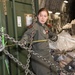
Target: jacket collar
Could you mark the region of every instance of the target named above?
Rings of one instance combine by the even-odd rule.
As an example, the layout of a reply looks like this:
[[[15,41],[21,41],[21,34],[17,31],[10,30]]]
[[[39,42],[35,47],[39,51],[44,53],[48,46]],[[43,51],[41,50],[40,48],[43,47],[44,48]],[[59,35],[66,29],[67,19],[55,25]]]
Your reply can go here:
[[[39,21],[36,21],[38,24],[39,25],[43,27],[45,27],[45,23],[43,26]]]

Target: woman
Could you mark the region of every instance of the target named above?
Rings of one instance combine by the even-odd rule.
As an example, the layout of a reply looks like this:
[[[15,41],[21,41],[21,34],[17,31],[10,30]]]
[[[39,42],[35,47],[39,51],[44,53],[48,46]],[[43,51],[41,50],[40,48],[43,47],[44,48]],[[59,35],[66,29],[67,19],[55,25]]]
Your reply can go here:
[[[56,41],[58,37],[56,36],[58,35],[56,35],[50,31],[50,30],[46,24],[46,23],[48,19],[48,10],[44,8],[41,8],[38,12],[37,18],[37,22],[34,23],[32,28],[29,28],[25,33],[21,41],[23,41],[23,39],[27,41],[30,41],[27,39],[30,39],[32,35],[32,32],[34,36],[33,37],[33,41],[40,41],[38,42],[34,42],[32,45],[32,50],[34,50],[34,51],[48,60],[50,60],[53,64],[54,62],[54,61],[50,53],[50,51],[49,44],[47,40],[50,39],[53,41]],[[36,75],[50,75],[51,74],[49,66],[49,64],[48,64],[42,60],[37,57],[33,55],[31,57],[31,65],[33,70]],[[56,75],[56,70],[54,67],[53,70],[52,70],[54,74],[51,75]],[[38,40],[45,40],[47,41],[42,41],[44,42]]]

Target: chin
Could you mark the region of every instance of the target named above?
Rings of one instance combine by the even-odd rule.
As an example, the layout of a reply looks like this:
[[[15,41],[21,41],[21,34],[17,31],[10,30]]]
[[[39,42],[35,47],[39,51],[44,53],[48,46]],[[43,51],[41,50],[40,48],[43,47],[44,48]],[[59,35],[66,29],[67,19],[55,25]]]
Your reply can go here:
[[[40,22],[43,24],[45,24],[45,22]]]

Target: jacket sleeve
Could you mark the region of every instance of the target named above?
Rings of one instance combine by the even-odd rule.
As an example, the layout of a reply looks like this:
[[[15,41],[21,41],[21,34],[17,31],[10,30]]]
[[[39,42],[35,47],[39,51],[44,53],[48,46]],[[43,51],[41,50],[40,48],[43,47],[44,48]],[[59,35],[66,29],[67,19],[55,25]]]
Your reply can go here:
[[[57,42],[58,36],[56,34],[49,30],[49,39],[55,42],[56,40]]]
[[[33,38],[36,32],[37,31],[33,28],[31,28],[27,30],[22,37],[20,41],[21,44],[25,44],[25,45],[31,42],[30,41],[30,40],[33,35]]]
[[[25,32],[20,41],[20,44],[26,44],[28,41],[28,36]]]

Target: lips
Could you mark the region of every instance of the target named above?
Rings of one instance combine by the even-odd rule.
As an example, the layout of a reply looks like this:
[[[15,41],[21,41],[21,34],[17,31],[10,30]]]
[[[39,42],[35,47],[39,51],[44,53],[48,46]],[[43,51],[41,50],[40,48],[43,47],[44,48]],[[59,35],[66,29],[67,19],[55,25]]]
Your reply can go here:
[[[43,20],[40,22],[45,22]]]

